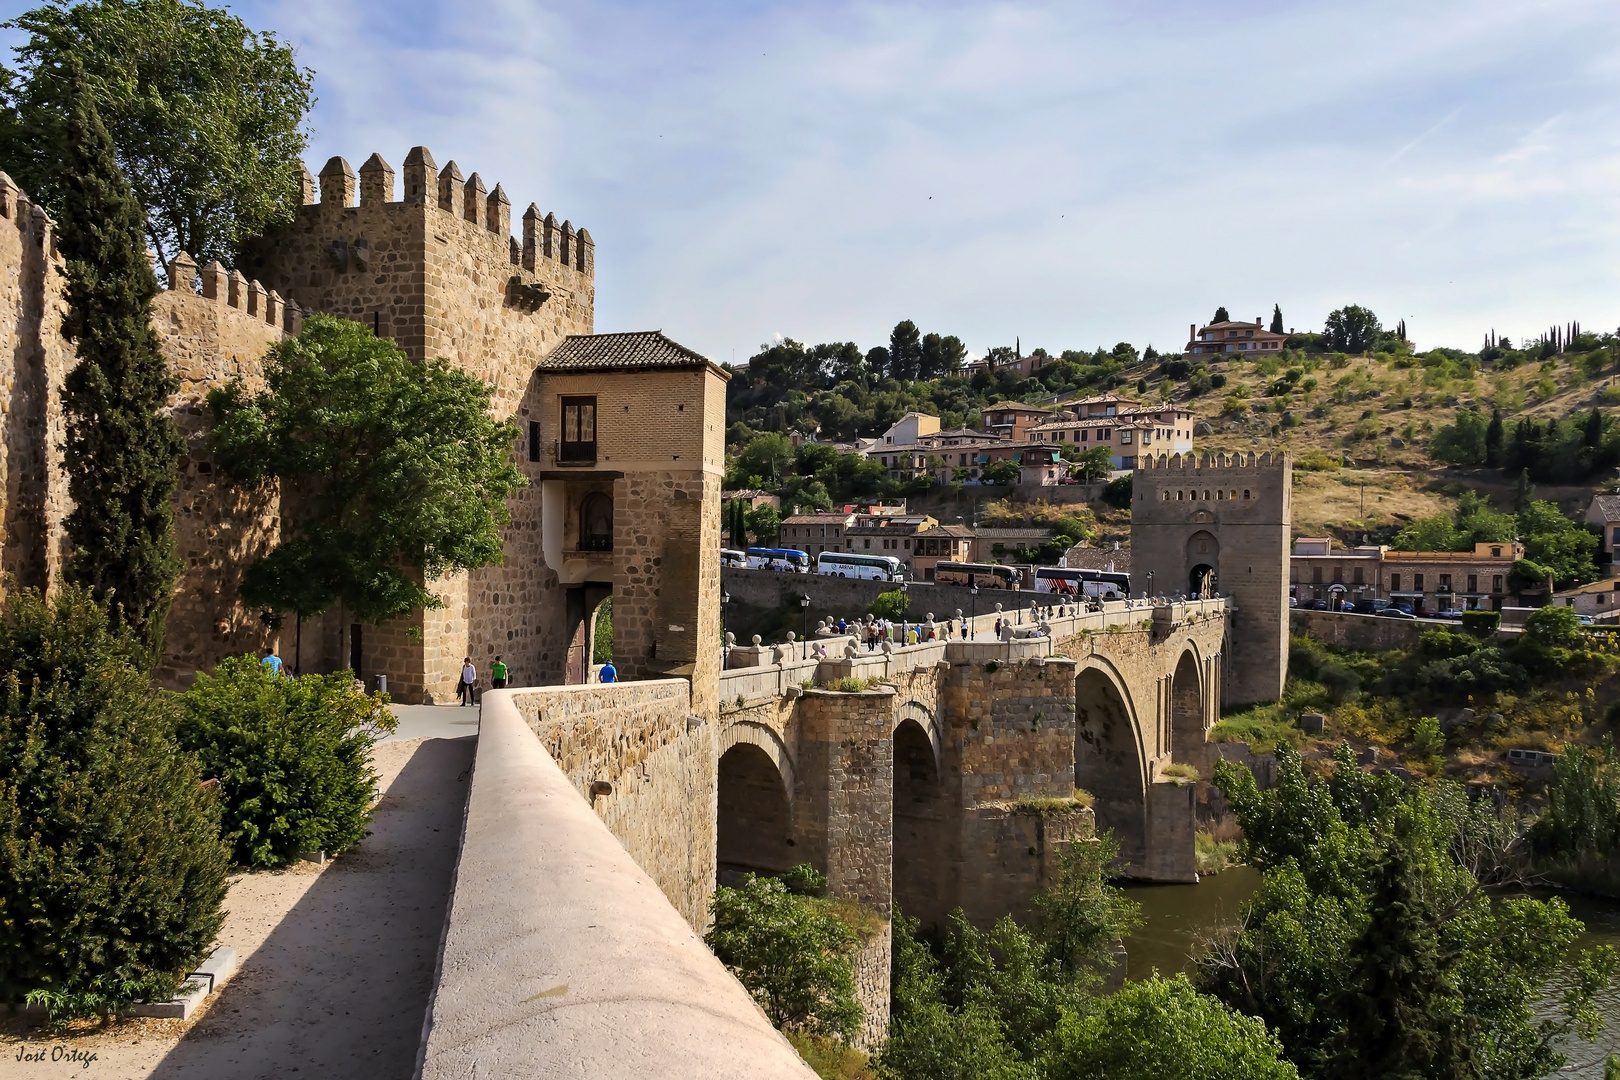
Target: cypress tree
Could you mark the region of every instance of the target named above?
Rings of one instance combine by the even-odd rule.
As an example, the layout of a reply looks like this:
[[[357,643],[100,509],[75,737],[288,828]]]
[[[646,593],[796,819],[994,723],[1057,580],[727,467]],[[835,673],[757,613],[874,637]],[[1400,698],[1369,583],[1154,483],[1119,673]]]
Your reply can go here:
[[[1273,333],[1284,333],[1284,324],[1280,309],[1280,304],[1274,304],[1274,311],[1269,330]]]
[[[67,575],[108,608],[113,627],[129,629],[146,646],[149,663],[157,660],[179,563],[175,550],[172,501],[184,442],[165,405],[176,387],[151,324],[150,307],[158,288],[143,242],[144,214],[116,163],[112,143],[96,111],[82,71],[70,68],[71,104],[58,157],[62,216],[58,237],[66,262],[68,310],[63,332],[75,343],[79,362],[68,375],[62,395],[67,429],[65,455],[73,508],[65,527],[74,549]]]
[[[1223,305],[1217,308],[1211,323],[1218,323],[1230,321],[1230,316],[1228,311]]]
[[[1504,429],[1500,409],[1493,409],[1492,417],[1486,432],[1485,439],[1486,465],[1496,469],[1502,466],[1502,447],[1504,436]]]
[[[1595,406],[1587,419],[1584,434],[1584,443],[1587,448],[1596,448],[1601,444],[1603,431],[1603,416]]]

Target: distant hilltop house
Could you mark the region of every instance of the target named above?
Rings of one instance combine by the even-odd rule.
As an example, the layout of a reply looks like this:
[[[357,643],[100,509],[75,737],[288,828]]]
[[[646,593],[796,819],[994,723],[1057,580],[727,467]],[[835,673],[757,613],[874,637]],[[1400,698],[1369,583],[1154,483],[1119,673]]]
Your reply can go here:
[[[1524,558],[1524,546],[1517,541],[1478,543],[1471,552],[1418,552],[1391,550],[1387,546],[1369,545],[1350,549],[1334,548],[1330,537],[1303,537],[1296,539],[1290,562],[1291,592],[1301,606],[1315,600],[1355,602],[1359,600],[1405,601],[1415,610],[1475,609],[1500,610],[1512,596],[1540,590],[1512,580],[1513,563]]]
[[[721,496],[723,502],[730,502],[736,500],[741,500],[747,503],[750,509],[767,506],[780,510],[781,502],[779,496],[757,489],[737,489],[722,491]]]
[[[1601,494],[1593,497],[1584,521],[1600,529],[1602,538],[1600,558],[1611,575],[1615,572],[1615,553],[1620,544],[1620,495]]]
[[[1289,335],[1264,329],[1261,318],[1256,318],[1253,323],[1225,321],[1212,323],[1201,328],[1192,323],[1189,328],[1189,340],[1184,352],[1188,355],[1247,352],[1280,352]]]
[[[1552,605],[1572,607],[1579,615],[1591,617],[1597,621],[1608,622],[1620,621],[1620,578],[1610,577],[1553,594]]]
[[[1190,409],[1168,403],[1146,404],[1109,392],[1050,408],[1006,402],[984,408],[982,430],[941,429],[938,417],[909,412],[878,437],[860,442],[861,453],[883,464],[892,479],[903,482],[929,476],[937,483],[979,483],[984,468],[996,461],[1013,460],[1020,466],[1019,485],[1052,486],[1071,479],[1061,452],[1067,443],[1085,450],[1101,445],[1110,449],[1110,464],[1114,470],[1133,470],[1142,454],[1192,453],[1195,415]]]

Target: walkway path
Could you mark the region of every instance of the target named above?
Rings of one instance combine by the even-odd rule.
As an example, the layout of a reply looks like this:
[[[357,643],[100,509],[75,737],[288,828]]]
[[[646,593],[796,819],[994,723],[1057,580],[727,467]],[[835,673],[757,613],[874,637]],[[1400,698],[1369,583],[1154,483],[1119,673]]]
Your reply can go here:
[[[411,1076],[432,981],[456,857],[475,738],[393,740],[378,746],[374,757],[385,791],[366,840],[322,868],[305,863],[284,872],[247,874],[234,880],[226,904],[229,914],[220,939],[244,957],[241,970],[190,1024],[156,1021],[125,1023],[103,1034],[59,1040],[30,1036],[30,1050],[47,1049],[45,1062],[16,1062],[17,1042],[0,1044],[0,1076],[244,1080],[309,1076],[380,1080]],[[49,1061],[49,1048],[59,1045],[98,1055],[90,1065]],[[412,718],[411,724],[463,723],[473,709],[454,717]]]

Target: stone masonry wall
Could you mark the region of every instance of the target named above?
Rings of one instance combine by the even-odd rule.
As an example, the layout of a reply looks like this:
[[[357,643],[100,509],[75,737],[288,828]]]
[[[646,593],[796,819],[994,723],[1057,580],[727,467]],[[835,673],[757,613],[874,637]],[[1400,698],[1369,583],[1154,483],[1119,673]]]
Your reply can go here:
[[[523,690],[512,695],[514,704],[554,760],[635,859],[698,933],[706,929],[715,879],[715,831],[717,784],[716,725],[690,713],[689,686],[684,680],[653,681]],[[600,782],[611,786],[611,791],[592,790]]]
[[[55,250],[53,224],[42,208],[32,202],[0,172],[0,392],[0,468],[3,472],[3,509],[0,513],[0,590],[15,586],[44,588],[56,577],[67,549],[61,525],[70,508],[58,450],[65,436],[60,394],[63,379],[75,360],[72,347],[60,334],[66,307],[62,260]]]

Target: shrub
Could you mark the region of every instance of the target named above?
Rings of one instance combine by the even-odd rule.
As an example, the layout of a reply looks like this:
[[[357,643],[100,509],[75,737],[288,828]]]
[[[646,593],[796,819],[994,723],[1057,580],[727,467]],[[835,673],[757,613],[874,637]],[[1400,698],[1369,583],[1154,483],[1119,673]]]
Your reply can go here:
[[[219,800],[201,785],[196,759],[175,746],[173,700],[157,695],[130,659],[140,649],[132,637],[109,632],[105,614],[80,588],[64,587],[49,604],[33,591],[16,592],[6,603],[6,621],[0,628],[0,717],[0,998],[15,1005],[25,999],[46,1005],[54,1017],[106,1014],[137,1000],[164,1000],[172,995],[182,974],[208,951],[221,924],[229,851],[219,840]]]
[[[1501,620],[1500,612],[1496,611],[1475,610],[1463,612],[1462,627],[1467,631],[1482,637],[1493,633],[1499,628]]]
[[[307,851],[340,851],[365,836],[377,777],[370,764],[370,751],[378,734],[394,730],[398,723],[382,701],[355,689],[351,674],[278,676],[250,655],[225,660],[212,675],[199,673],[192,687],[183,695],[184,713],[179,730],[181,745],[197,754],[206,775],[218,778],[225,803],[224,830],[238,864],[259,867],[283,866]]]
[[[714,923],[704,938],[717,957],[731,969],[777,1028],[851,1040],[858,1027],[862,1012],[854,997],[853,954],[860,940],[856,932],[829,910],[827,901],[793,891],[813,887],[820,875],[795,867],[784,880],[747,875],[741,888],[718,887],[713,901]]]
[[[1160,775],[1182,781],[1190,781],[1195,782],[1200,779],[1199,769],[1190,764],[1173,762],[1160,769]]]
[[[909,598],[906,592],[897,589],[879,593],[868,605],[868,613],[878,618],[896,620],[904,618],[909,606]]]
[[[1105,486],[1102,497],[1107,504],[1118,509],[1128,509],[1133,497],[1133,474],[1127,473],[1111,481]]]

